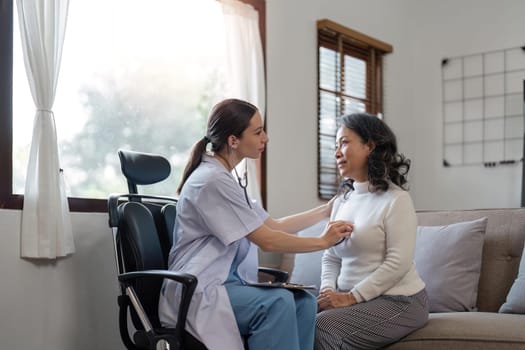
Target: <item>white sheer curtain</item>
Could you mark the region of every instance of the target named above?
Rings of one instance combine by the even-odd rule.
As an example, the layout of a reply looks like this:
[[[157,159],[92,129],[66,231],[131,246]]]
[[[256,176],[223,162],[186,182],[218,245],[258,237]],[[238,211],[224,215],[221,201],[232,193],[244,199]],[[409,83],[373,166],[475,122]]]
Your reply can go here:
[[[264,68],[262,45],[259,29],[258,12],[251,6],[236,0],[220,0],[224,16],[226,41],[227,80],[230,85],[228,91],[231,96],[251,102],[259,108],[261,116],[264,117],[265,107],[265,91]],[[258,251],[256,245],[252,245],[243,265],[239,265],[239,272],[246,280],[256,282],[257,278],[256,269],[249,268],[258,266]],[[247,190],[250,197],[261,202],[260,188],[258,184],[256,164],[256,160],[247,160],[248,184]],[[238,165],[238,172],[244,171],[244,162]]]
[[[59,71],[66,25],[69,0],[17,0],[18,14],[26,71],[32,95],[36,108],[29,161],[27,170],[21,233],[21,256],[29,258],[55,258],[65,256],[74,252],[74,246],[71,222],[63,178],[60,169],[54,116],[52,111]]]
[[[224,16],[226,39],[227,80],[230,85],[228,91],[230,96],[251,102],[259,108],[262,117],[264,117],[265,109],[265,92],[264,65],[262,45],[259,29],[258,13],[252,6],[236,0],[220,0]],[[248,176],[248,192],[251,198],[261,202],[260,188],[258,184],[256,164],[255,160],[247,160]],[[240,173],[244,171],[244,162],[237,167]]]

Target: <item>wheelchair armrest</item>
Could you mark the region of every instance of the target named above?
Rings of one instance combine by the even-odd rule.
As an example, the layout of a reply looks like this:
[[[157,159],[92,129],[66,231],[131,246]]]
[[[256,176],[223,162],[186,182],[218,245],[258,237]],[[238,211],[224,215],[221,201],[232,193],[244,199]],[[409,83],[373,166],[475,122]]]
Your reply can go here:
[[[193,275],[185,273],[166,270],[146,270],[144,271],[139,271],[129,272],[118,275],[118,281],[126,285],[130,285],[135,280],[143,278],[166,278],[183,284],[183,288],[179,308],[176,330],[175,331],[180,340],[185,326],[187,314],[192,297],[198,282],[197,278]]]
[[[118,276],[119,281],[123,283],[128,284],[127,282],[131,282],[139,278],[167,278],[183,284],[189,288],[193,290],[197,283],[197,278],[193,275],[185,273],[177,272],[166,270],[147,270],[143,271],[138,271],[123,273]]]
[[[274,277],[275,278],[274,282],[285,282],[288,280],[289,276],[288,272],[281,270],[273,268],[265,267],[259,267],[258,269],[259,271],[270,275]]]

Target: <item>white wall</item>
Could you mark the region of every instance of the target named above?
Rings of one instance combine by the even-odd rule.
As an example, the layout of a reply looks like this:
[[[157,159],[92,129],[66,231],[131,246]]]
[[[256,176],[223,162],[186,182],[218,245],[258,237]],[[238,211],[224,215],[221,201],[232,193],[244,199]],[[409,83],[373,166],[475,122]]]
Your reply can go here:
[[[413,44],[412,51],[414,70],[410,82],[413,92],[413,127],[404,126],[414,131],[411,149],[413,157],[414,173],[412,184],[412,194],[417,207],[421,209],[519,207],[521,194],[521,164],[488,168],[480,166],[443,168],[442,164],[442,118],[441,95],[441,59],[445,57],[458,56],[521,46],[525,44],[525,2],[518,0],[497,1],[493,0],[443,0],[439,1],[425,0],[413,1],[412,32]]]
[[[267,32],[268,132],[270,136],[268,151],[268,209],[273,216],[286,215],[318,204],[316,188],[317,149],[316,142],[316,19],[327,18],[392,44],[395,52],[388,57],[386,71],[386,118],[398,136],[401,151],[413,160],[411,193],[419,209],[446,208],[518,207],[521,170],[516,167],[488,169],[478,167],[442,169],[441,164],[441,122],[440,59],[445,56],[466,54],[523,45],[525,1],[492,0],[267,0]],[[37,349],[46,350],[69,349],[87,350],[98,349],[123,349],[118,333],[115,270],[111,238],[106,214],[73,213],[74,234],[77,251],[73,256],[53,262],[33,262],[19,258],[20,211],[0,210],[0,279],[0,336],[2,349]]]
[[[118,293],[111,233],[107,223],[107,214],[74,213],[72,217],[76,250],[74,255],[54,261],[33,261],[19,258],[19,245],[21,212],[13,210],[0,210],[0,236],[2,240],[0,247],[0,277],[2,281],[0,285],[0,348],[12,350],[33,349],[49,350],[70,349],[86,350],[101,349],[123,349],[118,331],[118,319],[116,297]]]
[[[271,214],[278,217],[319,204],[316,189],[317,152],[316,137],[317,128],[316,65],[316,20],[327,18],[392,44],[395,52],[386,56],[385,87],[385,119],[397,134],[400,151],[411,158],[410,188],[417,209],[438,209],[516,207],[520,205],[521,180],[521,164],[486,169],[481,166],[442,168],[441,58],[448,56],[456,56],[524,45],[525,39],[524,2],[520,0],[499,1],[495,0],[398,0],[394,1],[382,0],[308,0],[267,0],[267,73],[268,85],[267,130],[271,140],[268,149],[268,206]]]

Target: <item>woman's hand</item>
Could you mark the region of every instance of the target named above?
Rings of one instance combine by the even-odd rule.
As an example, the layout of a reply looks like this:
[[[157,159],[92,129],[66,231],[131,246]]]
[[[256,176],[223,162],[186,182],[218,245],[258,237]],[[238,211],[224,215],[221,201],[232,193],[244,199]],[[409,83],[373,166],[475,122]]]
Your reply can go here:
[[[353,294],[352,293],[336,292],[332,290],[321,291],[317,298],[318,306],[319,311],[335,308],[343,307],[347,307],[356,304],[357,302]]]
[[[329,222],[326,228],[321,237],[327,244],[326,248],[333,246],[341,240],[346,238],[350,236],[353,231],[353,227],[352,223],[343,221],[333,221]]]

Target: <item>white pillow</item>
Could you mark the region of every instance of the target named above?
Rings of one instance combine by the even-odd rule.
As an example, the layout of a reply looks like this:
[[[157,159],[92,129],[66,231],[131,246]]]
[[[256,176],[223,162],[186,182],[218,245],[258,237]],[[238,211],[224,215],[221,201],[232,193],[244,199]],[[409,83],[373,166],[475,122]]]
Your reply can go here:
[[[524,245],[519,268],[518,276],[514,282],[507,296],[506,301],[500,308],[499,311],[501,313],[506,313],[525,314],[525,245]]]
[[[478,284],[481,269],[482,251],[487,218],[482,218],[474,221],[464,222],[443,226],[418,226],[415,256],[415,263],[417,271],[425,283],[430,302],[430,312],[445,312],[472,311],[476,310]]]
[[[307,285],[316,285],[319,289],[321,274],[321,261],[324,250],[306,253],[299,253],[295,254],[294,265],[290,279],[290,282]],[[328,222],[328,218],[297,233],[298,236],[307,237],[313,237],[321,235],[325,228]]]

